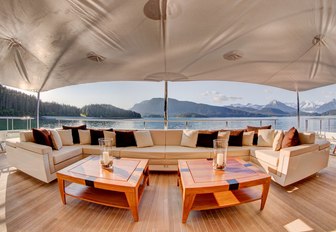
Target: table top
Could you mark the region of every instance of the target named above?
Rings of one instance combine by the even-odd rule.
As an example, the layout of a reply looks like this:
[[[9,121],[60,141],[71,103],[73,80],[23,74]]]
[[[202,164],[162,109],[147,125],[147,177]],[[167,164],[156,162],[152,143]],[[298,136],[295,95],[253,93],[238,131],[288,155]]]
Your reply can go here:
[[[101,165],[99,156],[94,155],[88,157],[73,164],[57,172],[57,176],[71,181],[76,182],[76,180],[85,180],[88,186],[90,182],[94,182],[95,186],[98,184],[103,184],[125,186],[133,187],[139,184],[142,175],[145,169],[148,165],[148,159],[131,159],[129,158],[113,159],[113,170],[104,169]]]
[[[178,163],[179,167],[179,171],[181,178],[183,188],[191,188],[222,187],[221,190],[232,190],[232,188],[245,187],[261,184],[268,179],[270,179],[269,175],[263,172],[255,166],[250,163],[244,161],[240,159],[233,159],[231,158],[227,160],[227,167],[223,170],[214,170],[212,164],[212,160],[203,159],[185,160],[179,160]]]

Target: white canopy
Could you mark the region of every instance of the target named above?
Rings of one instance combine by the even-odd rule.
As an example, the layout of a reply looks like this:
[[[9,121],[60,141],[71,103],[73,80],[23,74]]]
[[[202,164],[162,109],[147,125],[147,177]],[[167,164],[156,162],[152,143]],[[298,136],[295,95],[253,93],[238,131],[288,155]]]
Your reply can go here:
[[[336,5],[336,1],[295,0],[149,0],[0,0],[0,83],[6,85],[28,90],[44,91],[60,87],[84,83],[104,81],[159,81],[163,80],[176,81],[221,80],[254,83],[301,91],[336,83]]]

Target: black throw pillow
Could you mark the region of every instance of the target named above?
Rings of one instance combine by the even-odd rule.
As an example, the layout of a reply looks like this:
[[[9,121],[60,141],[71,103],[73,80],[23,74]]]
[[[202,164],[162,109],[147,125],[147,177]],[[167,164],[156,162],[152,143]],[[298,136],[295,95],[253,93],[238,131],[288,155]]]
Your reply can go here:
[[[74,126],[64,126],[63,124],[63,129],[71,129],[72,133],[73,142],[74,144],[78,144],[80,143],[79,134],[78,130],[80,129],[82,130],[86,130],[86,125]]]
[[[33,128],[32,130],[34,139],[36,143],[43,145],[49,146],[52,147],[52,142],[50,136],[50,134],[48,130],[42,128],[38,129]]]
[[[120,147],[137,146],[133,131],[115,131],[116,135],[116,147]]]
[[[244,130],[231,130],[230,133],[229,141],[228,142],[229,146],[242,146],[242,143]]]
[[[198,135],[197,144],[196,146],[199,147],[208,147],[212,148],[213,146],[213,140],[216,139],[217,139],[218,133],[218,131],[199,131]]]
[[[90,129],[91,145],[99,145],[98,139],[100,138],[104,138],[104,133],[103,131],[105,130],[94,129]]]

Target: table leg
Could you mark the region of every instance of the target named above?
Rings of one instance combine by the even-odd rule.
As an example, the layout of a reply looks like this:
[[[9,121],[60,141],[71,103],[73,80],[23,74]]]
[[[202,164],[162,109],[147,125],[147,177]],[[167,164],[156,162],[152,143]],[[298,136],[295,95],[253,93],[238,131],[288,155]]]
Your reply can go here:
[[[262,191],[261,203],[260,210],[263,210],[265,205],[269,190],[270,184],[270,179],[266,179],[268,180],[263,184]]]
[[[58,182],[59,190],[61,198],[63,204],[66,204],[66,200],[65,189],[65,181],[63,179],[59,178],[58,177]]]
[[[138,211],[138,192],[137,190],[133,192],[127,192],[125,193],[129,206],[129,207],[131,211],[135,222],[137,222],[139,220]]]
[[[146,167],[144,174],[146,179],[146,183],[148,187],[149,185],[149,169],[147,165],[147,169]]]
[[[196,194],[185,193],[185,191],[183,191],[183,201],[182,218],[182,223],[186,223],[187,220],[191,209],[195,199]]]

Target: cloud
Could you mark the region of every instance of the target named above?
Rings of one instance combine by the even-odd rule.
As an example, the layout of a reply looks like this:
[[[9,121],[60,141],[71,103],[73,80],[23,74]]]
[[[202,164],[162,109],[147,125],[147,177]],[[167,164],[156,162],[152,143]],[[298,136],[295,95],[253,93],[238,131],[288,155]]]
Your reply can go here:
[[[239,100],[243,99],[241,97],[229,96],[224,95],[224,94],[217,91],[207,91],[203,93],[202,92],[202,96],[206,97],[210,97],[213,102],[218,103],[223,103],[227,101],[232,101]]]

